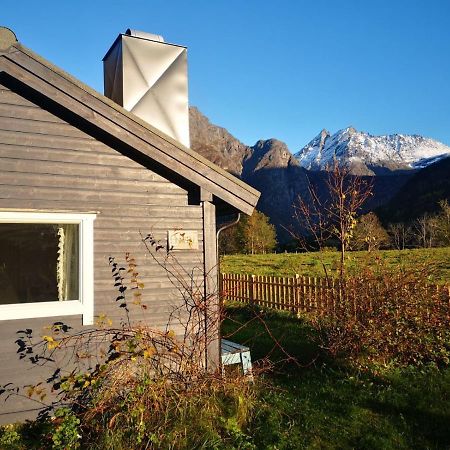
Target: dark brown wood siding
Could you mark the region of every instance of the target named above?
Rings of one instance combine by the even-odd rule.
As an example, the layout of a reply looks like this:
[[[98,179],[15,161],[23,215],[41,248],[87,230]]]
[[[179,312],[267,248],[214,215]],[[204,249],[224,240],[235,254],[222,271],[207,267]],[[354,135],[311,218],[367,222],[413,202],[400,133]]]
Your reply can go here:
[[[188,192],[152,170],[151,163],[136,162],[97,139],[92,130],[85,132],[79,124],[68,123],[41,105],[34,104],[20,94],[0,85],[0,210],[25,210],[81,212],[94,211],[98,212],[94,225],[94,251],[95,315],[104,314],[117,321],[123,315],[114,300],[118,294],[114,287],[108,260],[111,255],[123,264],[127,251],[137,260],[140,281],[144,282],[143,301],[147,306],[145,313],[140,312],[134,317],[146,320],[150,326],[164,327],[173,308],[180,303],[179,294],[164,270],[156,264],[143,245],[140,235],[152,232],[160,239],[166,239],[167,230],[174,229],[198,230],[199,249],[176,253],[177,262],[188,273],[195,273],[200,284],[203,264],[202,239],[202,206],[188,204]],[[8,364],[0,364],[0,385],[13,381],[24,384],[35,382],[39,371],[27,371],[27,364],[17,358],[16,333],[17,329],[31,328],[40,336],[42,327],[59,318],[0,321],[0,361],[8,361]],[[14,413],[32,407],[29,402],[16,398],[6,403],[0,402],[0,423],[10,422],[20,417]],[[81,317],[66,317],[62,320],[69,323],[76,329],[81,326]],[[179,325],[173,330],[178,333],[182,331]]]

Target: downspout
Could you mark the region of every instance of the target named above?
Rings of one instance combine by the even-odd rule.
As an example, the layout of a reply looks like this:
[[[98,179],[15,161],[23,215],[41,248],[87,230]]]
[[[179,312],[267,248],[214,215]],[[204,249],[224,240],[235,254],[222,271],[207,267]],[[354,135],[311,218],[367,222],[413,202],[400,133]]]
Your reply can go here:
[[[217,230],[216,237],[216,250],[217,272],[217,282],[219,302],[219,311],[223,310],[222,309],[221,282],[220,283],[221,276],[220,268],[219,247],[219,243],[220,233],[225,230],[237,224],[241,217],[241,213],[238,213],[235,220],[224,225]],[[221,353],[221,334],[219,331],[219,350]],[[222,360],[220,354],[219,361],[220,367],[222,367]]]
[[[237,213],[237,217],[235,220],[224,225],[217,230],[216,237],[216,245],[217,259],[216,257],[218,268],[218,273],[220,277],[220,270],[219,249],[219,243],[220,233],[225,230],[237,224],[239,221],[241,217],[241,213]]]

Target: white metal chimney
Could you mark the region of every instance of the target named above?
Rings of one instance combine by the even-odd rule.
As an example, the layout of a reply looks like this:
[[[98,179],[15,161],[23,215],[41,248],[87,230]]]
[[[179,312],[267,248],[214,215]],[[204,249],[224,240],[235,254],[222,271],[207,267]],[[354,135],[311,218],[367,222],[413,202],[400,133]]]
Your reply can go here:
[[[188,147],[190,146],[189,133],[187,58],[187,47],[166,43],[161,36],[129,29],[125,33],[119,35],[103,59],[104,67],[104,94],[123,107]]]

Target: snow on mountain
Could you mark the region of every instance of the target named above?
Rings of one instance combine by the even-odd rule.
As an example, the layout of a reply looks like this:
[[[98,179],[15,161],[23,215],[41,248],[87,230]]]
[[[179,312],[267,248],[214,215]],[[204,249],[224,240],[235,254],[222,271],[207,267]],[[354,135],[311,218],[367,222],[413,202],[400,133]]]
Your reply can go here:
[[[302,167],[311,170],[323,170],[332,165],[335,157],[338,161],[348,163],[353,173],[364,175],[385,173],[389,171],[403,169],[419,169],[427,166],[446,156],[450,156],[450,147],[434,140],[417,135],[407,135],[397,134],[381,136],[374,136],[364,132],[359,132],[352,127],[348,127],[331,135],[327,130],[323,130],[309,143],[302,149],[294,155]]]

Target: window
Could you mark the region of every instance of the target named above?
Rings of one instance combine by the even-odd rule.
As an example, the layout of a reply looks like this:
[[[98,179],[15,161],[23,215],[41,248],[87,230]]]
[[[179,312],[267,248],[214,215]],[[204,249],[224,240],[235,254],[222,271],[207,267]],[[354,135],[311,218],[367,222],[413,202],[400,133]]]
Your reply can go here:
[[[0,212],[0,286],[2,287],[0,295],[0,320],[6,320],[83,314],[83,325],[93,324],[93,224],[96,214],[16,212]]]

